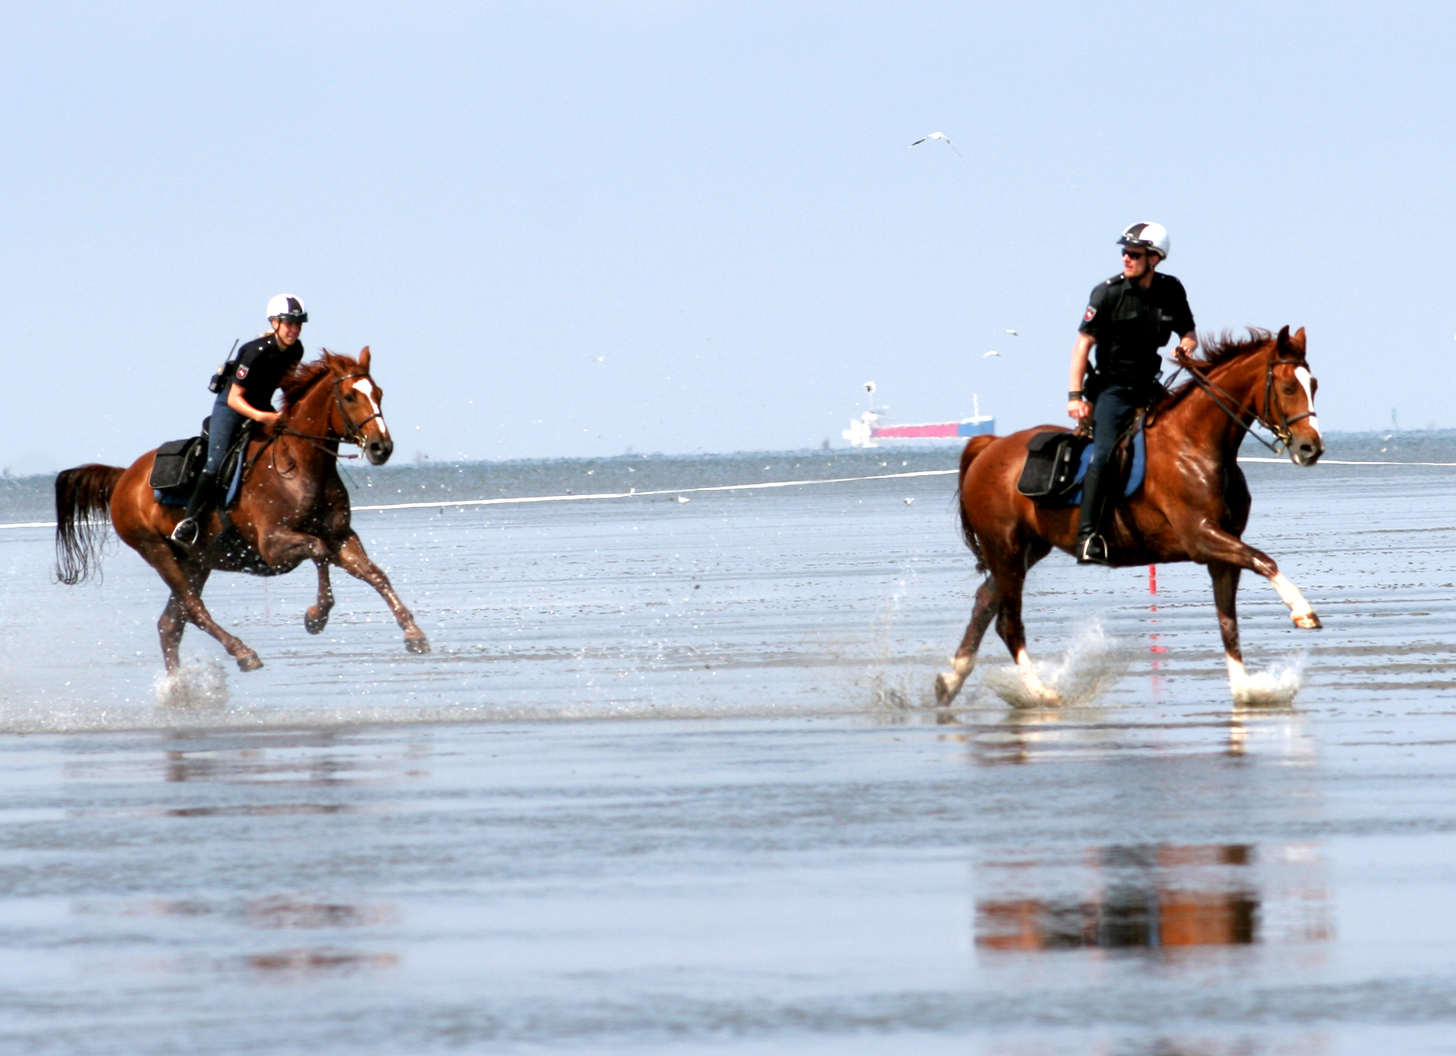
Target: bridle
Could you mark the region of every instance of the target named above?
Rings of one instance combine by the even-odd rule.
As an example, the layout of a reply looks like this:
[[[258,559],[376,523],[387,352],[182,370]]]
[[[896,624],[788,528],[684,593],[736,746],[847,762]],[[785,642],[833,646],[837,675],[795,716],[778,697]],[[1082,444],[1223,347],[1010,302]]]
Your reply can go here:
[[[341,436],[317,436],[304,433],[284,424],[271,434],[247,465],[245,475],[271,445],[280,437],[286,435],[300,439],[316,449],[337,458],[350,459],[360,458],[358,454],[340,454],[336,445],[341,441],[363,447],[364,439],[361,429],[371,421],[382,416],[382,411],[376,411],[368,417],[356,422],[348,413],[342,391],[342,383],[351,380],[370,377],[366,372],[360,373],[334,377],[332,383],[334,404],[344,424],[344,430]]]
[[[1186,370],[1193,380],[1233,422],[1276,454],[1281,454],[1281,446],[1287,450],[1292,438],[1291,426],[1314,415],[1313,409],[1293,416],[1286,415],[1281,405],[1277,409],[1277,418],[1273,391],[1275,367],[1279,365],[1305,366],[1304,360],[1272,355],[1266,368],[1264,390],[1264,407],[1261,413],[1256,406],[1247,408],[1187,361],[1179,362],[1180,368]],[[1252,423],[1246,419],[1258,421],[1274,435],[1276,442],[1271,443],[1252,431]]]
[[[344,425],[343,433],[337,438],[330,436],[315,436],[303,433],[288,426],[283,426],[278,432],[305,440],[317,447],[335,442],[339,440],[362,447],[365,441],[361,429],[374,419],[382,417],[382,411],[378,411],[359,421],[355,421],[348,412],[342,391],[342,384],[347,381],[370,377],[366,372],[333,377],[332,386],[335,407]],[[344,458],[357,458],[359,455],[338,455],[335,447],[324,447],[328,452]]]

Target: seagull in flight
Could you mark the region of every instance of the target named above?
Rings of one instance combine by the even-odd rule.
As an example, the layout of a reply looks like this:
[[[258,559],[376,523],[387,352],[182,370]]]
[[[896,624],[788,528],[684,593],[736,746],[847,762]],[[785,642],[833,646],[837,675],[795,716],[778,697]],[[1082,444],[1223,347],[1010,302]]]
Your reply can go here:
[[[992,350],[987,352],[983,355],[983,358],[1000,357],[1000,353],[996,350]]]
[[[1018,330],[1012,329],[1005,329],[1004,332],[1012,336],[1019,336]]]
[[[964,156],[947,136],[941,132],[934,132],[908,145],[912,148],[930,140],[940,140],[950,145],[955,152],[964,160]]]

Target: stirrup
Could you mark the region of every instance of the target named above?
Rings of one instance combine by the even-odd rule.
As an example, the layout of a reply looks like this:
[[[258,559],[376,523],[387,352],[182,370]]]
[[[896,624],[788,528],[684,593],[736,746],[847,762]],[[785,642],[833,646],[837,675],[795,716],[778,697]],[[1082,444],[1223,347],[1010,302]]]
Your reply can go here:
[[[1078,564],[1090,564],[1109,565],[1110,561],[1107,543],[1102,534],[1094,533],[1078,541],[1076,556]]]
[[[185,517],[179,521],[170,534],[170,539],[184,546],[192,546],[196,544],[199,534],[199,526],[196,519],[189,517]]]

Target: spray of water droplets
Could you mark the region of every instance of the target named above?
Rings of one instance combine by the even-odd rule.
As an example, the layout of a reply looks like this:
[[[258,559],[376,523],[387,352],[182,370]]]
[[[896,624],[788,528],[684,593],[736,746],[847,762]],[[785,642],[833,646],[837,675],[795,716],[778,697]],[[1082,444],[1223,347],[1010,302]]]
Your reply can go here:
[[[1052,703],[1062,706],[1078,706],[1090,703],[1122,678],[1130,665],[1132,654],[1129,645],[1107,635],[1097,622],[1080,633],[1058,661],[1035,662],[1035,673],[1045,687],[1055,695],[1055,700],[1048,700],[1015,664],[986,669],[982,678],[985,686],[1013,707],[1042,707]]]
[[[1241,684],[1233,688],[1234,703],[1245,706],[1263,707],[1288,705],[1304,684],[1304,655],[1300,654],[1286,659],[1264,671],[1249,673]]]
[[[217,708],[227,703],[228,697],[225,671],[216,660],[209,660],[199,663],[184,665],[172,672],[164,674],[156,680],[155,689],[159,705],[165,708],[186,709]]]

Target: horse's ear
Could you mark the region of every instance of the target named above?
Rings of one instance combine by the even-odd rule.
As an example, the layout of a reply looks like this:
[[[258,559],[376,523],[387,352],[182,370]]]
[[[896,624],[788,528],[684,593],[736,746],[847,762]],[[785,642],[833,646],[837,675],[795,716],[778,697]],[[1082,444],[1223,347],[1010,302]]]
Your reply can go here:
[[[370,368],[371,351],[369,346],[365,346],[361,351],[358,360],[361,370],[367,373]]]
[[[1277,350],[1281,356],[1287,354],[1290,348],[1290,334],[1288,325],[1284,325],[1279,332],[1277,336]]]
[[[1290,342],[1291,346],[1299,351],[1301,355],[1305,354],[1307,350],[1306,334],[1305,328],[1301,327],[1291,338]]]

